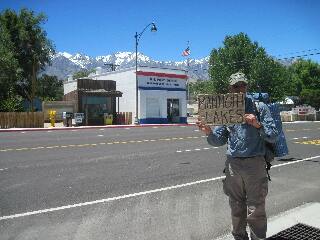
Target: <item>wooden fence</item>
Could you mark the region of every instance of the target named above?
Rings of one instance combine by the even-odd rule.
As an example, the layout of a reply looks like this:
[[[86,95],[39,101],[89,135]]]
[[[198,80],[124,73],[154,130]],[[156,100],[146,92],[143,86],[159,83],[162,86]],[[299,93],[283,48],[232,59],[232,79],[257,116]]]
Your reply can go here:
[[[43,128],[44,126],[44,116],[43,112],[0,112],[0,128]]]
[[[128,125],[132,124],[132,112],[120,112],[116,114],[116,124],[121,125]]]

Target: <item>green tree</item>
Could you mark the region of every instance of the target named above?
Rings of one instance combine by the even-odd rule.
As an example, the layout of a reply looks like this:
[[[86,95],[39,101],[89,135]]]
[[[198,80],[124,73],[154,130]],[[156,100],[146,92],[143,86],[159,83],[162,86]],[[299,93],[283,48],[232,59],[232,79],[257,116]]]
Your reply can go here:
[[[212,81],[209,81],[202,80],[192,83],[190,83],[189,89],[192,96],[192,97],[196,97],[199,94],[208,94],[213,92],[213,88]]]
[[[11,42],[13,57],[15,59],[20,69],[21,69],[19,78],[15,81],[14,86],[15,91],[22,97],[27,99],[32,103],[35,96],[37,79],[36,78],[37,74],[48,64],[50,64],[50,57],[54,52],[54,48],[45,31],[43,30],[41,25],[46,21],[46,17],[42,12],[37,16],[34,12],[27,9],[22,9],[18,14],[14,11],[10,9],[7,9],[0,14],[0,25],[8,35],[6,42]]]
[[[87,77],[90,75],[88,74],[95,72],[95,69],[87,70],[89,69],[85,69],[81,70],[73,74],[73,79],[75,79]]]
[[[301,92],[300,99],[301,97],[301,101],[303,104],[307,104],[316,108],[317,109],[319,109],[320,107],[320,89],[303,89]]]
[[[224,93],[228,92],[229,80],[230,75],[237,72],[242,72],[247,76],[249,84],[249,91],[257,91],[268,92],[273,100],[283,99],[286,93],[286,90],[290,84],[289,73],[285,67],[267,55],[265,49],[259,46],[258,42],[252,42],[246,33],[240,33],[233,36],[226,36],[223,43],[223,47],[217,49],[213,49],[210,55],[209,64],[209,75],[214,92],[220,93]]]
[[[22,97],[18,95],[13,94],[11,90],[8,93],[9,97],[7,98],[1,99],[0,104],[0,112],[9,112],[22,111],[23,109],[23,104],[22,106],[23,101]]]
[[[60,80],[58,80],[57,76],[51,76],[44,74],[38,79],[37,90],[37,96],[38,96],[43,100],[47,101],[51,101],[62,100],[63,94],[63,82]]]
[[[15,87],[15,83],[19,78],[21,70],[20,69],[17,61],[14,57],[13,45],[10,40],[10,36],[4,27],[0,25],[0,90],[1,88],[0,95],[0,111],[5,112],[10,111],[14,111],[22,107],[21,103],[21,99],[16,96],[17,95]]]
[[[318,63],[308,60],[299,59],[289,67],[293,84],[291,91],[292,95],[300,96],[301,100],[301,103],[306,104],[319,108],[320,106],[320,66]]]

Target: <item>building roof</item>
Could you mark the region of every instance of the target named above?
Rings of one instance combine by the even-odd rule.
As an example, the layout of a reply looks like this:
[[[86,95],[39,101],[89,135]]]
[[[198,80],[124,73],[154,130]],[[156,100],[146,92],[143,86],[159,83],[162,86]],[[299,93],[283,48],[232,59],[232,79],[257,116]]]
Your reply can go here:
[[[122,97],[122,92],[120,91],[114,90],[110,90],[108,91],[104,89],[80,89],[78,90],[88,95],[106,96],[121,97]]]

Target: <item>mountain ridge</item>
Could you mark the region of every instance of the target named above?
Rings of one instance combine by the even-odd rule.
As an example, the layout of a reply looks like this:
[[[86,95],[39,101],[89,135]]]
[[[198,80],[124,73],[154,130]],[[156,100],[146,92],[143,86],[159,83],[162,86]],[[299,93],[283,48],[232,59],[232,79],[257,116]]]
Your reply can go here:
[[[73,75],[74,73],[85,69],[90,70],[99,67],[104,71],[108,71],[110,69],[104,64],[112,64],[119,65],[116,69],[122,69],[131,67],[135,66],[135,52],[118,52],[111,54],[103,56],[91,57],[82,53],[77,53],[73,55],[67,52],[59,52],[52,56],[51,57],[51,65],[46,66],[43,74],[56,75],[58,79],[63,80],[67,79],[69,75]],[[188,70],[190,77],[197,80],[208,80],[208,73],[207,73],[209,57],[207,57],[200,59],[189,59],[189,68],[187,59],[183,61],[158,61],[154,60],[147,56],[142,53],[138,52],[138,64],[143,65],[155,67],[162,67],[179,69]]]

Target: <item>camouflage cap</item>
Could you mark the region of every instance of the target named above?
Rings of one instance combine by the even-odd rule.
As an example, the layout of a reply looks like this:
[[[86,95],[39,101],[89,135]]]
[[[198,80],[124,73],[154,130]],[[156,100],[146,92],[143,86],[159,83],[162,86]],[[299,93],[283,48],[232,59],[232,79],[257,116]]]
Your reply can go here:
[[[246,75],[240,72],[238,72],[233,74],[230,77],[230,85],[233,85],[237,83],[238,82],[243,82],[247,84],[248,84],[247,78],[244,76]]]

